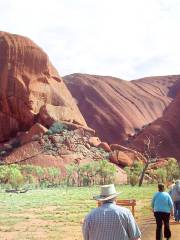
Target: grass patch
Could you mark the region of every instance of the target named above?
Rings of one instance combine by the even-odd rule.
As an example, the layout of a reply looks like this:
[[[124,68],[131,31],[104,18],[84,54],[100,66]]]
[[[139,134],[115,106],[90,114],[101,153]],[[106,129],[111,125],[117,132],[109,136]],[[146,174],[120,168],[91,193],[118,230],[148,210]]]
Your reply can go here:
[[[31,190],[24,194],[18,194],[6,193],[1,190],[0,195],[0,226],[4,227],[0,234],[0,239],[5,239],[4,235],[6,231],[12,233],[14,237],[13,240],[22,239],[27,239],[26,237],[31,240],[35,237],[39,236],[39,239],[56,239],[61,236],[59,239],[70,240],[81,239],[81,229],[82,221],[89,211],[97,206],[96,201],[92,200],[93,196],[99,194],[99,186],[97,187],[81,187],[79,188],[75,187],[65,188],[63,187],[55,189]],[[150,201],[154,192],[156,191],[156,185],[146,185],[141,187],[121,186],[116,186],[117,191],[120,192],[119,199],[137,199],[137,204],[135,214],[138,219],[150,213]],[[67,235],[72,237],[68,239]],[[33,231],[33,236],[31,237],[32,233]]]

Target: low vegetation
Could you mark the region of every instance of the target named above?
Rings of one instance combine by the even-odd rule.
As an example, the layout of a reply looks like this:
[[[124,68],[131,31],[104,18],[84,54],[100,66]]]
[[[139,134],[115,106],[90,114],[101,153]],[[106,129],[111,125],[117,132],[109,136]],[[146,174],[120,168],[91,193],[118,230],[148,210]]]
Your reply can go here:
[[[179,179],[180,177],[180,166],[177,161],[177,160],[173,158],[169,158],[166,164],[164,164],[164,166],[159,167],[161,168],[155,167],[153,168],[152,164],[149,164],[147,170],[146,168],[145,177],[146,182],[151,183],[164,182],[162,183],[170,182],[173,180]],[[142,162],[136,161],[135,161],[133,165],[130,167],[126,167],[125,170],[127,172],[128,178],[128,183],[134,186],[138,184],[139,185],[140,178],[143,170],[144,169],[144,165]]]
[[[6,165],[0,165],[0,183],[1,187],[8,188],[18,189],[19,188],[27,188],[31,189],[41,187],[56,187],[60,185],[75,186],[89,186],[101,184],[105,184],[112,183],[116,174],[116,167],[110,163],[106,159],[101,161],[95,161],[91,163],[87,163],[82,165],[76,164],[67,165],[66,170],[66,175],[62,175],[60,169],[54,167],[44,168],[39,166],[29,165],[20,165],[16,164]]]
[[[72,187],[60,186],[62,187],[47,189],[38,189],[30,190],[23,194],[17,194],[5,193],[3,189],[0,192],[0,239],[11,239],[13,235],[13,240],[22,239],[27,239],[31,240],[38,239],[55,240],[53,239],[69,240],[82,239],[81,228],[84,217],[90,210],[96,207],[96,201],[92,200],[93,196],[99,194],[99,186],[85,187]],[[156,185],[143,185],[142,188],[125,185],[119,185],[115,187],[119,193],[120,191],[119,199],[137,199],[137,204],[135,214],[137,221],[141,220],[142,216],[148,215],[151,211],[150,206],[150,201],[153,194],[156,190]]]

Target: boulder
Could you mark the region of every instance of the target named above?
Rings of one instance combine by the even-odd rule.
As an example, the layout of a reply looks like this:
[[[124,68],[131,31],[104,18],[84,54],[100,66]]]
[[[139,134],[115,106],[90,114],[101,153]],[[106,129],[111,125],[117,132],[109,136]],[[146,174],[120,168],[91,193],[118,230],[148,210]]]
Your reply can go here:
[[[111,153],[109,157],[110,162],[117,164],[117,165],[122,167],[131,166],[133,164],[133,160],[125,153],[121,151],[115,151]]]
[[[88,142],[89,142],[90,145],[94,147],[98,147],[101,142],[99,138],[97,137],[90,137]]]
[[[31,127],[29,131],[25,132],[22,136],[21,134],[20,141],[22,145],[26,143],[33,141],[31,140],[36,140],[36,138],[37,138],[44,134],[49,130],[40,124],[38,123],[35,124]]]
[[[98,148],[102,148],[103,150],[107,152],[111,152],[111,149],[108,143],[104,142],[101,142],[98,146]]]
[[[39,122],[46,126],[55,120],[71,121],[81,125],[86,126],[86,122],[80,112],[75,101],[56,70],[51,63],[46,53],[32,41],[25,37],[5,32],[0,32],[0,113],[0,142],[7,141],[19,131],[28,131],[35,123]]]

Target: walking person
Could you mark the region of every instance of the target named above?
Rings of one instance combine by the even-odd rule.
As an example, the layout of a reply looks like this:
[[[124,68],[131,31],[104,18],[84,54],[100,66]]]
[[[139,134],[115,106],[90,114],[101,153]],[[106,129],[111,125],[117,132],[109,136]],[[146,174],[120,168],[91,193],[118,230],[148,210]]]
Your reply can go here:
[[[155,193],[152,199],[152,203],[151,203],[154,214],[156,221],[156,240],[161,240],[162,238],[162,225],[164,222],[164,236],[167,240],[170,239],[171,235],[169,220],[170,220],[170,214],[174,215],[173,214],[173,202],[169,194],[170,193],[165,192],[165,189],[164,184],[160,183],[158,185],[158,192]]]
[[[174,204],[174,213],[175,221],[178,222],[180,221],[180,180],[177,180],[175,183],[171,192],[171,196],[173,200]]]
[[[91,211],[86,217],[83,224],[83,234],[84,240],[140,240],[141,233],[138,227],[132,214],[129,209],[122,207],[116,205],[115,201],[118,195],[115,188],[114,184],[107,185],[101,186],[101,192],[99,196],[94,197],[94,199],[101,202],[101,206]]]
[[[172,192],[173,188],[175,185],[175,180],[173,179],[171,183],[171,185],[169,185],[169,192],[170,196],[172,196]]]

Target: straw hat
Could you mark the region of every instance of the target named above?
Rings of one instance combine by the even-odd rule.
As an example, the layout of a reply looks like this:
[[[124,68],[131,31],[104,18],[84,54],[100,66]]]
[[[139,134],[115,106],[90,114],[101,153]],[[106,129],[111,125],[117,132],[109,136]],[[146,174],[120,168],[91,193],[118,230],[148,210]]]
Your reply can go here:
[[[98,201],[106,201],[114,198],[118,196],[119,193],[117,193],[115,188],[114,184],[108,184],[110,185],[105,185],[101,186],[101,191],[100,195],[96,196],[95,196],[92,198]]]

